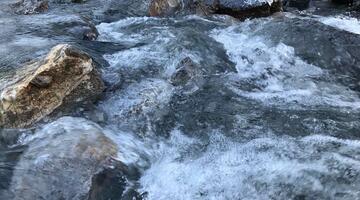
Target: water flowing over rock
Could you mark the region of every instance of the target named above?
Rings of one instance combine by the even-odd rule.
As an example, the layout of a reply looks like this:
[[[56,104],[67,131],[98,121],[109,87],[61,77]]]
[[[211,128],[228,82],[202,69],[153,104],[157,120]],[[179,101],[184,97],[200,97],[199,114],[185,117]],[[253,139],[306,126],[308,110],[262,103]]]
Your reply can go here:
[[[0,199],[31,200],[35,199],[58,200],[132,200],[136,199],[157,200],[223,200],[227,199],[256,200],[312,200],[316,199],[343,200],[360,200],[360,22],[358,7],[334,3],[330,0],[169,0],[89,0],[78,4],[71,0],[48,0],[51,11],[29,16],[16,14],[8,5],[19,0],[1,0],[0,7],[0,84],[1,125],[9,128],[0,127]],[[45,56],[55,44],[72,44],[59,47],[49,59],[24,66],[29,61]],[[98,64],[107,89],[101,92],[103,85],[94,68]],[[282,3],[285,12],[273,13],[281,10]],[[87,101],[98,97],[97,102]],[[21,125],[27,128],[12,128]]]
[[[196,65],[191,59],[192,58],[187,57],[180,62],[176,68],[176,72],[172,75],[171,79],[171,83],[176,86],[180,85],[184,85],[188,83],[191,79],[193,79],[198,76],[201,76],[201,72]]]
[[[44,61],[32,64],[26,67],[25,75],[19,77],[17,81],[7,86],[2,90],[0,104],[1,111],[0,120],[0,125],[7,127],[24,127],[30,125],[48,115],[60,106],[73,107],[81,102],[85,102],[89,100],[93,100],[104,90],[104,85],[95,68],[95,65],[90,57],[85,53],[69,45],[58,45],[51,50]]]
[[[14,172],[10,188],[10,195],[12,199],[20,200],[49,199],[47,200],[68,199],[85,199],[89,194],[90,190],[94,190],[94,187],[100,187],[102,183],[98,181],[97,185],[92,187],[92,178],[95,174],[112,167],[115,164],[112,158],[117,156],[117,146],[108,138],[104,134],[101,128],[95,124],[86,120],[79,118],[64,117],[38,130],[35,134],[24,139],[23,143],[29,146],[21,157]],[[91,194],[95,195],[96,191],[92,191]]]
[[[49,7],[48,2],[47,0],[23,0],[11,5],[14,9],[14,11],[18,14],[25,14],[23,15],[35,14],[47,11]]]

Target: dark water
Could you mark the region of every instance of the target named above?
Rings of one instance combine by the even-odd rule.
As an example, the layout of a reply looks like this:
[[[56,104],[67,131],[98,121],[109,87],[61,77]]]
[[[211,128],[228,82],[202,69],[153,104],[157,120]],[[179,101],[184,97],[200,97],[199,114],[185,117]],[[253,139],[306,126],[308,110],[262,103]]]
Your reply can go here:
[[[241,22],[223,16],[201,17],[192,15],[173,18],[145,18],[146,5],[135,1],[105,1],[100,5],[95,0],[88,3],[78,5],[56,4],[48,13],[30,16],[14,16],[4,7],[1,12],[0,25],[4,27],[0,33],[0,70],[3,84],[26,61],[42,57],[53,46],[59,43],[71,43],[90,53],[98,64],[108,88],[99,102],[91,108],[84,108],[74,111],[72,116],[85,118],[99,124],[101,128],[119,147],[119,160],[139,173],[128,175],[127,187],[148,199],[360,199],[360,76],[360,21],[344,12],[343,8],[331,8],[327,11],[318,12],[311,10],[300,13],[296,12],[279,14],[267,18],[248,20]],[[16,136],[25,131],[32,131],[31,137],[41,137],[42,131],[34,130],[4,130],[0,145],[0,188],[11,192],[13,171],[18,174],[17,164],[32,139],[21,135],[19,142]],[[171,80],[177,71],[176,67],[186,57],[193,61],[194,76],[183,85],[174,85]],[[95,22],[100,35],[97,41],[83,41],[78,33],[79,27],[88,26],[84,17]],[[64,128],[77,126],[81,129],[86,124],[76,124],[78,118],[68,118],[64,121],[55,121],[53,125],[42,124],[48,132],[56,131],[56,124],[61,123]],[[120,188],[124,187],[123,183],[113,183]],[[133,197],[127,194],[123,199]]]

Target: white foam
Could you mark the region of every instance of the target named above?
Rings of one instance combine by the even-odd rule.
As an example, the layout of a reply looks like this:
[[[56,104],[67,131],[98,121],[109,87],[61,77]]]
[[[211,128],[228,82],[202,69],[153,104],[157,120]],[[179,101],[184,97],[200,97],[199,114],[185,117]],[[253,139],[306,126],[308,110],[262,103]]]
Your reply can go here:
[[[34,36],[23,36],[19,37],[19,36],[15,38],[12,44],[16,46],[20,46],[21,47],[26,46],[37,47],[37,48],[49,46],[51,43],[52,45],[52,40],[46,38]]]
[[[332,82],[321,81],[325,77],[329,77],[328,73],[316,66],[307,63],[295,55],[294,48],[281,43],[275,44],[263,37],[251,35],[247,30],[247,23],[223,29],[215,30],[210,34],[214,39],[223,44],[231,60],[236,63],[237,71],[237,76],[233,77],[233,81],[244,80],[252,82],[257,86],[253,90],[247,91],[241,90],[230,82],[230,87],[240,95],[261,101],[266,104],[275,105],[286,105],[319,106],[323,105],[356,109],[360,109],[360,100],[356,93],[349,90],[345,87]]]
[[[172,73],[174,73],[176,64],[186,57],[191,57],[194,61],[198,61],[200,56],[196,49],[195,50],[188,48],[189,41],[183,36],[187,31],[181,28],[177,29],[171,26],[167,26],[167,24],[180,23],[184,24],[184,21],[194,19],[196,18],[185,18],[180,20],[172,19],[163,19],[147,17],[131,17],[111,23],[103,23],[97,26],[97,28],[100,34],[98,40],[103,41],[107,41],[118,42],[124,44],[134,45],[139,43],[144,45],[123,50],[116,53],[104,55],[105,60],[109,61],[110,67],[104,71],[104,77],[107,81],[112,82],[119,81],[120,78],[117,72],[118,69],[123,68],[136,69],[150,67],[154,68],[157,67],[163,77],[170,77]]]
[[[262,137],[242,143],[237,142],[215,131],[209,134],[210,140],[206,142],[188,137],[176,129],[169,141],[158,146],[156,157],[150,169],[146,171],[141,180],[142,192],[148,192],[148,199],[232,199],[269,199],[273,198],[280,199],[293,199],[295,195],[320,194],[319,198],[334,198],[334,194],[342,192],[342,187],[336,187],[337,177],[346,167],[351,167],[355,174],[360,172],[360,158],[355,154],[359,153],[360,141],[350,142],[331,137],[318,135],[301,138],[281,137],[274,136],[270,137]],[[343,192],[352,197],[356,197],[356,188],[357,181],[354,186],[349,187]],[[325,148],[335,144],[337,145],[337,149]],[[195,154],[198,149],[204,150]]]
[[[321,17],[319,17],[318,20],[323,23],[330,26],[356,34],[360,34],[360,20],[356,18],[346,16],[342,15],[337,15],[339,16]]]

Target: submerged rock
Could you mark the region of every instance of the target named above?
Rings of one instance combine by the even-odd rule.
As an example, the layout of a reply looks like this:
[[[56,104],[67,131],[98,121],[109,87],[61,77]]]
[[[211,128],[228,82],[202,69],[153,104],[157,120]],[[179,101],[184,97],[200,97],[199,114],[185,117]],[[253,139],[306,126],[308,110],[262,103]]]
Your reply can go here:
[[[177,65],[176,70],[176,72],[172,75],[171,79],[171,83],[176,86],[183,85],[187,84],[189,81],[197,76],[201,76],[201,72],[197,67],[193,60],[190,60],[192,59],[188,57],[184,59]]]
[[[22,14],[26,15],[33,14],[41,13],[47,11],[49,7],[48,2],[47,0],[23,0],[11,5],[12,6],[16,14]]]
[[[95,174],[104,173],[112,169],[123,170],[123,168],[113,166],[122,166],[120,163],[112,158],[117,156],[118,148],[109,138],[105,136],[101,128],[89,121],[79,118],[65,117],[45,126],[33,135],[25,139],[24,142],[28,147],[20,159],[14,172],[9,191],[12,198],[18,200],[51,199],[86,199],[90,196],[102,196],[98,193],[104,191],[96,188],[104,188],[103,184],[111,182],[106,179],[116,179],[116,177],[110,177],[97,181],[95,186],[94,180]],[[112,176],[110,172],[108,175]],[[118,185],[112,186],[117,187]]]
[[[99,35],[99,33],[94,23],[89,19],[85,17],[79,17],[79,19],[74,20],[74,22],[69,23],[69,25],[65,27],[72,27],[67,29],[67,30],[70,34],[79,39],[92,41],[96,40]]]
[[[1,91],[0,108],[0,126],[9,127],[26,127],[40,120],[44,117],[48,115],[61,106],[66,107],[74,107],[80,103],[95,100],[98,95],[104,90],[104,84],[95,68],[95,65],[89,55],[77,49],[70,45],[58,45],[51,50],[44,61],[32,64],[26,67],[26,73],[13,83],[7,86]]]

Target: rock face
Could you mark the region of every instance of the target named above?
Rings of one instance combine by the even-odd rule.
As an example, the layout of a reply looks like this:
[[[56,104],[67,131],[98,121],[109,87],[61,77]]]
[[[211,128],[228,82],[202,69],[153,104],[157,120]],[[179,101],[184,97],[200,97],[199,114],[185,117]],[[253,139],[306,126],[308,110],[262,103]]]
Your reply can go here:
[[[28,147],[21,157],[14,172],[9,191],[11,199],[20,200],[49,199],[47,200],[68,199],[90,199],[87,197],[96,195],[101,196],[93,188],[102,188],[106,181],[99,180],[95,186],[93,180],[97,173],[103,173],[113,168],[114,162],[112,158],[117,156],[118,148],[109,138],[105,136],[101,128],[91,122],[81,118],[63,117],[52,123],[45,126],[31,137],[27,138],[24,142]]]
[[[170,16],[175,14],[183,10],[187,10],[190,12],[199,12],[203,14],[222,14],[229,15],[236,18],[241,19],[249,18],[254,17],[263,17],[268,16],[275,12],[282,11],[282,4],[280,0],[268,0],[270,1],[262,0],[190,0],[186,1],[176,0],[153,0],[150,5],[149,12],[151,16]]]
[[[16,14],[22,14],[26,15],[33,14],[41,13],[47,11],[49,7],[48,2],[47,0],[23,0],[11,5],[12,6]]]
[[[104,84],[96,70],[92,59],[85,53],[69,45],[58,45],[51,50],[45,59],[41,62],[30,65],[26,67],[28,71],[13,83],[7,86],[1,91],[0,102],[0,126],[9,127],[25,127],[30,125],[48,115],[61,106],[66,107],[73,107],[79,105],[79,103],[95,100],[98,95],[104,90]]]

